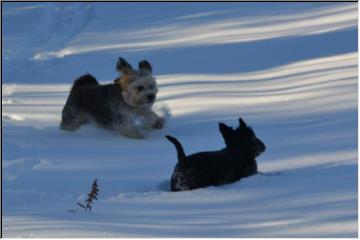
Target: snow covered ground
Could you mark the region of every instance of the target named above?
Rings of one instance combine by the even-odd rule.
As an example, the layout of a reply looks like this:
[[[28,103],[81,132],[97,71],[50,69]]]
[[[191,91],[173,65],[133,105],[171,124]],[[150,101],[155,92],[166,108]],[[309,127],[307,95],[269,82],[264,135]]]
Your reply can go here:
[[[357,44],[357,3],[83,3],[40,3],[3,3],[3,31],[2,126],[3,236],[8,237],[274,237],[356,237],[358,233],[357,162],[358,157],[357,140],[358,61]],[[115,65],[118,56],[122,56],[134,65],[144,58],[152,63],[159,87],[157,110],[168,108],[172,111],[166,127],[163,131],[149,132],[146,140],[131,140],[88,124],[74,133],[61,132],[58,127],[62,109],[72,82],[79,75],[89,72],[105,83],[116,78]],[[245,119],[267,146],[267,151],[258,158],[259,171],[268,173],[281,172],[275,176],[256,175],[229,185],[175,193],[169,192],[169,178],[176,162],[175,149],[163,136],[169,134],[178,137],[183,143],[186,153],[223,148],[223,142],[217,128],[219,120],[235,126],[240,115]],[[84,200],[95,177],[100,187],[99,200],[94,202],[93,211],[85,213],[75,203]]]

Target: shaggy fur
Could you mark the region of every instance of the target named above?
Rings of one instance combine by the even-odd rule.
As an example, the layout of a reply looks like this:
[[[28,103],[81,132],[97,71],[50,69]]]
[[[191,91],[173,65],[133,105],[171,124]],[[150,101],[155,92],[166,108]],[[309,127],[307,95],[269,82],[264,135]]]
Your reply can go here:
[[[62,117],[60,129],[68,131],[73,131],[79,128],[83,124],[93,120],[101,126],[105,128],[114,130],[117,132],[130,138],[143,138],[142,129],[160,129],[164,127],[165,120],[152,111],[152,106],[156,99],[157,87],[155,79],[152,75],[152,68],[149,62],[145,60],[139,63],[139,70],[134,70],[123,58],[119,58],[117,65],[117,69],[122,75],[111,84],[104,85],[100,85],[94,77],[88,74],[80,77],[74,82],[68,98],[62,112]]]
[[[234,130],[223,123],[219,123],[219,129],[225,141],[226,147],[220,151],[202,152],[186,156],[182,146],[176,138],[169,136],[165,137],[176,146],[178,161],[175,168],[171,178],[171,191],[182,191],[211,186],[217,186],[234,182],[240,179],[257,173],[257,166],[255,158],[265,151],[265,146],[263,142],[255,136],[254,131],[240,118],[238,128]]]

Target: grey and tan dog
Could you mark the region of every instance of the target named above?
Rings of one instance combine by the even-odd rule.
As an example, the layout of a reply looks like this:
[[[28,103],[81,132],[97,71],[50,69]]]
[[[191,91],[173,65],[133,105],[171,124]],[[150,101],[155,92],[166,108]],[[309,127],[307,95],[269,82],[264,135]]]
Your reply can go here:
[[[82,76],[75,80],[66,103],[62,112],[62,118],[60,126],[60,130],[73,131],[78,129],[81,125],[93,120],[102,127],[113,130],[130,138],[145,138],[141,129],[162,129],[165,123],[164,119],[156,114],[152,109],[152,107],[156,99],[157,87],[155,79],[152,75],[152,68],[149,62],[145,60],[139,62],[139,69],[135,71],[125,59],[120,57],[115,68],[122,74],[113,83],[105,85],[100,85],[94,77],[88,74]]]

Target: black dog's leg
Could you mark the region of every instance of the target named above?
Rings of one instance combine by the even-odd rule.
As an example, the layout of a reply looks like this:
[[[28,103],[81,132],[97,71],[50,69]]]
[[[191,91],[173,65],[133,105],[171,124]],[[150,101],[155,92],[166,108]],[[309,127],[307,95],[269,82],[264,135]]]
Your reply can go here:
[[[265,172],[257,171],[257,174],[264,176],[276,176],[281,175],[281,172]]]

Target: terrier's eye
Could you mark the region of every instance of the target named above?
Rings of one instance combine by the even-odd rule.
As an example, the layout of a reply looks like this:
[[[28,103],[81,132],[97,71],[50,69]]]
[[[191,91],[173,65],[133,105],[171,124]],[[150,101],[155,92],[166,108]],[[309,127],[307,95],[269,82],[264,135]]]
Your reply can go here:
[[[145,88],[142,86],[138,86],[137,89],[139,92],[143,90]]]
[[[149,88],[152,89],[155,87],[152,85],[151,84]]]

